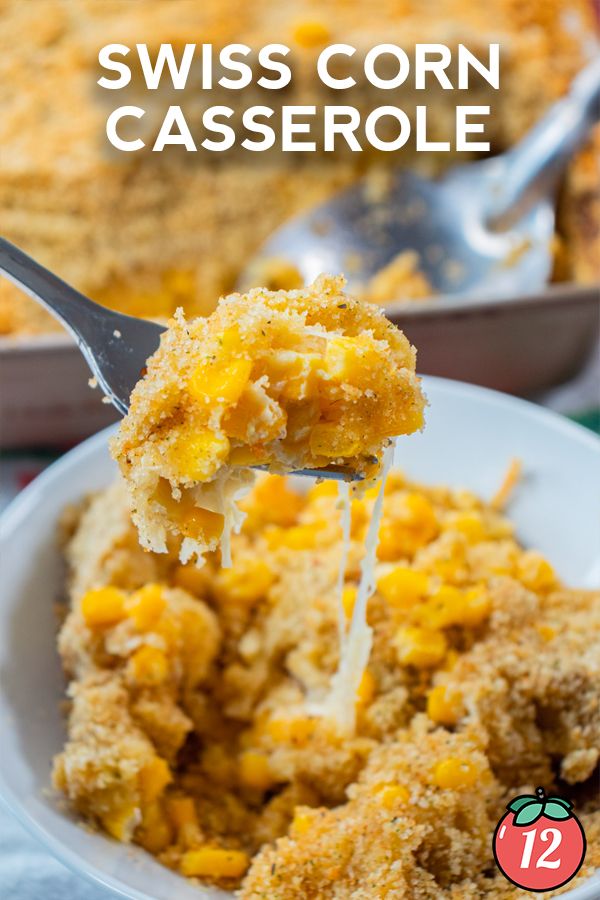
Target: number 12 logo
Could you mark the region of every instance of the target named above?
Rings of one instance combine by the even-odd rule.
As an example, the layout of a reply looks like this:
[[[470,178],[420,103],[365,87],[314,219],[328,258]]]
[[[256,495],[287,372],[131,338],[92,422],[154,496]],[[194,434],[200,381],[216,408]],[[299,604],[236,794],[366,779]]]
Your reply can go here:
[[[496,862],[503,875],[515,885],[529,891],[546,891],[561,887],[573,878],[583,864],[586,850],[586,841],[582,826],[572,811],[572,803],[556,796],[547,798],[542,788],[538,788],[535,795],[522,795],[513,799],[507,806],[508,811],[501,819],[494,833],[493,850]]]

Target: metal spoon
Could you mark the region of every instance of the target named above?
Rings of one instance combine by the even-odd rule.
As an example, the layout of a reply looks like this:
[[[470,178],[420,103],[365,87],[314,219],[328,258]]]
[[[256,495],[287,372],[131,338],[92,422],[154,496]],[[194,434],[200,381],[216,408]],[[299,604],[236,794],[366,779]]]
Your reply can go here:
[[[63,324],[75,339],[101,389],[123,416],[128,412],[130,394],[142,375],[148,358],[157,350],[164,325],[114,312],[94,302],[70,286],[5,239],[0,238],[0,272],[42,305]],[[362,480],[362,476],[343,466],[332,466],[321,469],[298,469],[292,474],[340,480]]]
[[[576,76],[568,95],[553,105],[519,144],[500,156],[454,168],[438,181],[430,181],[406,169],[391,171],[389,188],[381,200],[373,200],[367,179],[361,180],[308,213],[295,218],[276,231],[261,249],[257,259],[282,258],[295,265],[308,284],[321,272],[345,272],[351,289],[359,289],[404,249],[418,252],[420,267],[438,294],[500,298],[504,296],[535,292],[547,282],[551,273],[555,215],[555,196],[559,177],[575,150],[580,146],[597,117],[600,94],[600,56]],[[246,271],[254,270],[256,261]]]

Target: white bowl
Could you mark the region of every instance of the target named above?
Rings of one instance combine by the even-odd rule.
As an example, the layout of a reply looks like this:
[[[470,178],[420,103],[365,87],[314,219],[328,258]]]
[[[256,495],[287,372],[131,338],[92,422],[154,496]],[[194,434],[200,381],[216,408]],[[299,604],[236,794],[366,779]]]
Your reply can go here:
[[[0,523],[0,557],[2,564],[2,595],[0,603],[0,729],[3,757],[0,775],[0,797],[22,823],[66,865],[121,896],[138,900],[196,900],[226,896],[212,889],[199,889],[161,866],[139,848],[129,847],[82,828],[48,789],[51,761],[65,738],[59,707],[64,685],[55,648],[56,623],[52,604],[62,592],[62,570],[55,537],[56,522],[64,506],[109,483],[116,470],[108,455],[106,430],[91,438],[53,465],[25,490],[5,513]],[[552,560],[563,579],[572,586],[590,587],[600,585],[600,440],[580,427],[531,404],[481,388],[427,377],[424,383],[430,402],[425,433],[399,441],[398,463],[412,479],[468,487],[488,498],[494,493],[512,456],[522,459],[525,477],[515,494],[510,510],[523,543],[539,548]],[[596,879],[566,895],[573,900],[594,900],[600,889]]]

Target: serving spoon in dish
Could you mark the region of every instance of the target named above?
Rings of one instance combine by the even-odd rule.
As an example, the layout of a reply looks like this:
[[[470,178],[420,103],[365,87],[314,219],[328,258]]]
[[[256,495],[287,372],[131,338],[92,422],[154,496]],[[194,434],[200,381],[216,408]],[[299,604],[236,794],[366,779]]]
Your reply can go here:
[[[102,391],[122,415],[127,414],[131,392],[143,374],[148,359],[158,348],[165,327],[157,323],[115,312],[92,301],[5,239],[0,238],[0,272],[17,286],[42,305],[65,326],[75,339]],[[348,467],[332,465],[324,468],[296,470],[291,474],[330,479],[350,481],[362,480],[364,476]],[[251,468],[265,470],[264,465]]]
[[[600,82],[600,55],[575,77],[569,94],[549,108],[537,125],[513,148],[498,156],[453,168],[437,181],[426,179],[407,169],[391,169],[383,191],[373,192],[368,176],[308,212],[294,218],[271,235],[242,277],[241,283],[267,259],[281,259],[293,265],[309,284],[321,271],[346,272],[350,290],[360,290],[402,251],[411,250],[418,254],[420,267],[436,294],[498,298],[535,292],[549,282],[552,266],[552,246],[555,230],[555,197],[561,173],[599,116]]]

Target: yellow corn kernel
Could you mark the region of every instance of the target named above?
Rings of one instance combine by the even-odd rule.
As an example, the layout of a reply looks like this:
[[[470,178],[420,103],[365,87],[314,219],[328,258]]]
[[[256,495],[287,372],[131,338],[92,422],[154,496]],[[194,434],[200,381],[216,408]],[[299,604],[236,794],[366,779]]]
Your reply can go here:
[[[407,803],[410,797],[409,791],[403,786],[398,784],[383,784],[377,788],[376,793],[377,799],[385,809],[390,810]]]
[[[380,561],[389,562],[399,559],[403,554],[403,541],[398,539],[398,529],[389,521],[383,520],[379,530],[377,550],[377,556]]]
[[[192,507],[182,515],[179,525],[182,535],[200,541],[208,543],[219,539],[222,533],[224,525],[224,517],[222,514],[198,507]]]
[[[266,754],[251,750],[247,750],[241,754],[239,761],[239,775],[241,783],[245,786],[251,788],[261,791],[265,791],[272,787],[275,782],[270,767],[268,758]]]
[[[125,617],[125,605],[126,597],[124,592],[114,587],[109,586],[102,588],[90,590],[81,599],[81,611],[86,624],[92,628],[108,627],[117,623]]]
[[[370,517],[370,513],[364,499],[353,499],[351,502],[351,536],[354,538],[360,538],[365,528]]]
[[[198,827],[198,820],[194,800],[188,796],[174,796],[166,798],[166,811],[170,821],[173,826],[178,832],[190,825]]]
[[[179,645],[181,634],[181,627],[179,619],[173,615],[163,615],[154,627],[153,632],[162,637],[167,648],[173,648]]]
[[[301,806],[295,810],[290,829],[292,836],[298,836],[307,834],[313,825],[314,817],[312,813],[306,811]]]
[[[548,642],[552,640],[556,635],[556,630],[550,626],[546,625],[540,625],[536,627],[540,636],[544,641]]]
[[[149,804],[158,798],[165,788],[172,780],[172,776],[168,763],[162,758],[157,756],[143,767],[140,771],[138,778],[142,799],[145,804]]]
[[[331,36],[330,29],[322,22],[315,20],[307,20],[296,23],[292,31],[293,40],[300,46],[307,49],[326,45]]]
[[[459,624],[469,627],[477,627],[484,623],[490,616],[492,609],[491,599],[485,589],[481,587],[475,587],[465,592],[463,596],[463,605],[462,616]]]
[[[262,598],[266,594],[273,582],[275,576],[268,564],[262,560],[253,558],[236,561],[232,568],[219,570],[216,580],[216,593],[230,601],[251,604]]]
[[[357,588],[353,585],[347,585],[343,588],[342,597],[342,604],[346,618],[350,620],[352,616],[357,595]]]
[[[267,727],[267,732],[273,740],[279,743],[288,743],[296,745],[303,745],[314,735],[316,728],[316,723],[314,719],[306,717],[299,717],[297,718],[273,719],[268,722]]]
[[[163,651],[158,648],[148,645],[139,648],[131,657],[128,664],[128,674],[136,684],[147,686],[154,686],[162,683],[167,679],[169,671],[169,664]]]
[[[451,585],[442,585],[431,597],[419,612],[419,617],[423,624],[433,629],[444,628],[455,624],[462,623],[465,604],[463,594],[459,589]]]
[[[444,658],[447,648],[447,643],[444,635],[440,632],[418,627],[401,628],[397,633],[395,640],[399,661],[406,665],[411,665],[417,668],[429,668],[439,665]]]
[[[464,553],[456,552],[454,556],[435,559],[430,565],[431,573],[438,576],[445,582],[451,584],[456,584],[464,577],[465,569]]]
[[[361,449],[362,442],[359,436],[353,434],[346,429],[342,430],[337,423],[318,423],[313,427],[309,438],[311,453],[316,457],[321,456],[334,459],[341,457],[345,458],[357,456]]]
[[[219,339],[220,348],[228,357],[237,352],[241,352],[244,348],[244,343],[241,337],[238,325],[234,325],[226,329],[225,329]]]
[[[429,716],[434,722],[448,727],[456,725],[464,712],[462,697],[459,692],[449,689],[444,685],[437,685],[430,690],[427,699],[427,712]]]
[[[370,704],[376,692],[376,681],[372,673],[367,669],[365,669],[358,686],[356,694],[356,702],[362,706]]]
[[[292,489],[284,476],[274,475],[269,475],[258,482],[251,496],[254,503],[262,512],[266,521],[285,527],[294,525],[304,505],[304,497]]]
[[[383,561],[392,561],[408,556],[414,555],[416,551],[431,541],[437,536],[439,529],[438,521],[433,505],[426,496],[412,492],[404,498],[403,509],[391,519],[384,519],[379,533],[378,558]]]
[[[202,838],[195,806],[193,799],[188,796],[167,796],[164,801],[167,819],[175,832],[177,843],[181,846],[187,848],[196,846],[202,842]]]
[[[211,878],[216,880],[240,878],[246,871],[250,862],[249,855],[242,851],[207,846],[198,849],[190,850],[183,854],[180,863],[180,872],[187,877]]]
[[[461,533],[469,543],[474,543],[482,541],[486,538],[486,532],[481,515],[473,511],[461,511],[450,514],[445,524],[445,528]]]
[[[170,822],[165,818],[161,803],[153,802],[142,809],[142,821],[136,832],[135,839],[144,849],[153,854],[158,854],[172,842],[172,831]]]
[[[188,383],[187,389],[192,398],[200,403],[223,403],[227,406],[232,406],[237,402],[249,381],[252,368],[252,361],[244,358],[235,358],[212,361],[203,361],[195,369]]]
[[[417,571],[405,566],[397,566],[379,579],[377,583],[377,589],[389,605],[395,608],[406,610],[411,607],[426,595],[429,584],[429,577],[423,572]]]
[[[155,625],[166,607],[166,603],[161,586],[157,584],[148,584],[133,593],[126,602],[126,609],[128,617],[132,619],[139,630],[148,631]]]
[[[300,353],[290,350],[273,350],[270,355],[264,370],[269,379],[273,395],[285,400],[297,402],[315,396],[318,385],[318,374],[323,363],[322,358],[315,354],[309,353]]]
[[[272,550],[278,547],[285,547],[294,550],[314,549],[317,545],[318,529],[313,525],[300,525],[285,529],[275,529],[266,535],[269,546]]]
[[[452,790],[472,786],[477,780],[479,775],[477,767],[469,761],[454,757],[450,757],[437,763],[433,771],[433,779],[435,784],[442,789]]]
[[[229,463],[233,466],[251,466],[266,463],[268,459],[268,452],[263,446],[257,445],[252,446],[241,446],[232,448],[229,457]]]
[[[307,492],[308,501],[312,503],[314,501],[324,497],[338,497],[338,487],[335,481],[329,479],[313,485]]]
[[[379,478],[373,485],[365,490],[362,496],[363,496],[365,500],[374,501],[377,499],[381,486],[381,481]]]
[[[115,839],[124,842],[130,842],[137,823],[139,819],[139,808],[133,804],[125,804],[117,809],[113,809],[108,812],[100,814],[100,819],[105,830]]]
[[[211,576],[206,565],[200,569],[195,565],[176,565],[172,575],[173,584],[192,594],[199,596],[203,596],[206,592],[211,582]]]
[[[208,429],[181,431],[170,448],[170,456],[171,462],[176,468],[180,476],[195,482],[201,482],[210,480],[220,467],[227,457],[229,450],[229,439],[224,435],[218,435]]]
[[[328,339],[325,355],[325,368],[331,379],[339,383],[347,382],[357,386],[364,386],[372,380],[374,372],[377,372],[381,359],[376,347],[372,340],[365,336],[353,337],[340,336]]]
[[[428,498],[421,494],[416,492],[410,492],[406,498],[406,505],[408,509],[411,523],[423,529],[429,534],[433,536],[438,532],[438,522],[434,507],[432,503]]]
[[[528,589],[535,591],[545,591],[553,589],[557,586],[557,578],[553,568],[550,564],[542,555],[535,551],[527,551],[521,554],[517,562],[517,577]]]

